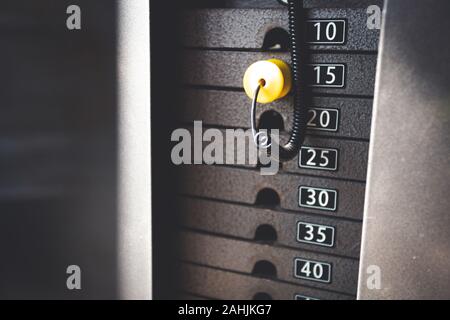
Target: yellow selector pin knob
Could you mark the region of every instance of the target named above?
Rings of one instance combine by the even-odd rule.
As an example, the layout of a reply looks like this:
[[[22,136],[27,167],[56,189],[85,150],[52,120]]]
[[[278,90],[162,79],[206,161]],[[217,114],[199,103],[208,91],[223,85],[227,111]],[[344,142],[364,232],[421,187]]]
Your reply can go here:
[[[249,66],[244,75],[243,84],[246,93],[252,100],[258,86],[261,86],[257,99],[257,103],[269,103],[284,97],[290,92],[292,85],[292,77],[289,65],[283,61],[278,59],[271,59],[269,60],[256,62]]]

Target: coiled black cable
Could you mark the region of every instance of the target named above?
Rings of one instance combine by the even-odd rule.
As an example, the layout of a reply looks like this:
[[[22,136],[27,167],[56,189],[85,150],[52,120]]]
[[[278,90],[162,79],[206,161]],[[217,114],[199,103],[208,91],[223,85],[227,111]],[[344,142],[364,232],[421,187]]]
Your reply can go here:
[[[294,106],[293,123],[291,135],[288,141],[284,146],[280,146],[279,156],[281,161],[285,161],[290,160],[295,157],[298,153],[304,140],[307,120],[307,109],[305,103],[305,92],[301,92],[305,88],[303,78],[305,74],[300,59],[305,59],[304,49],[303,45],[304,41],[303,37],[304,31],[302,27],[303,26],[304,16],[302,0],[288,0],[288,20],[290,41],[291,63],[293,79]]]

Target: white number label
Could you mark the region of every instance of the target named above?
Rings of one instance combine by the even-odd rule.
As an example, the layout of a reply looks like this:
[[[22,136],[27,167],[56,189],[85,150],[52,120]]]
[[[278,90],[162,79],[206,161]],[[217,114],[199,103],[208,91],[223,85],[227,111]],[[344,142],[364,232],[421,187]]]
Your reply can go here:
[[[306,168],[320,170],[336,171],[338,164],[338,149],[330,149],[314,147],[301,147],[299,159],[299,166],[302,168]]]
[[[298,258],[296,258],[294,262],[295,264],[295,277],[309,280],[327,283],[331,283],[331,268],[332,270],[331,264],[322,262],[320,262]]]
[[[299,206],[304,207],[317,209],[322,210],[335,211],[337,208],[337,191],[335,190],[326,189],[309,187],[301,186],[299,189]]]
[[[297,241],[305,243],[323,246],[330,247],[334,246],[334,237],[335,231],[334,227],[327,226],[309,223],[303,222],[298,222],[297,227]]]
[[[345,86],[345,65],[341,64],[309,64],[308,67],[308,77],[310,86],[315,87],[320,87],[341,88]]]
[[[332,131],[335,132],[338,130],[339,110],[335,109],[315,108],[310,108],[308,111],[308,116],[309,114],[307,125],[310,130]]]
[[[310,44],[344,44],[346,39],[346,20],[308,20],[306,27],[306,42]]]

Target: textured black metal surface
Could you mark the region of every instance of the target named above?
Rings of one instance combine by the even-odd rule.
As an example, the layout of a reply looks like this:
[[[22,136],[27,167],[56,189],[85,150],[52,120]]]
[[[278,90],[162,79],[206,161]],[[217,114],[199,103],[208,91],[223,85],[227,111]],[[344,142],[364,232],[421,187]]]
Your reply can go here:
[[[262,49],[264,38],[268,31],[274,28],[282,28],[287,30],[287,8],[279,9],[207,9],[187,11],[184,15],[184,23],[183,44],[189,47],[212,48],[219,48]],[[345,18],[347,24],[346,43],[339,45],[312,45],[310,49],[376,51],[378,46],[379,30],[372,30],[367,28],[366,23],[368,16],[365,9],[322,9],[308,9],[307,19],[334,19]]]
[[[265,60],[273,58],[277,58],[287,62],[290,61],[289,55],[285,53],[251,52],[214,51],[202,50],[184,50],[182,75],[183,83],[191,85],[240,88],[242,87],[242,79],[246,69],[253,63],[260,60]],[[346,65],[345,84],[347,85],[343,88],[312,88],[314,93],[324,93],[348,95],[373,96],[375,77],[376,59],[376,55],[338,54],[311,54],[310,59],[310,63],[333,63]]]
[[[184,194],[209,198],[251,204],[255,203],[258,192],[266,188],[270,188],[276,191],[280,198],[280,206],[284,209],[314,213],[336,217],[344,217],[358,220],[362,219],[365,183],[341,181],[323,178],[318,178],[281,174],[273,176],[261,176],[259,170],[249,170],[220,166],[190,166],[182,169],[179,174],[180,180],[180,192]],[[298,202],[299,186],[306,186],[338,190],[337,212],[306,208],[300,208]]]
[[[183,214],[181,218],[182,225],[188,228],[250,240],[254,240],[256,235],[255,233],[260,226],[267,225],[273,227],[276,232],[277,240],[273,243],[278,246],[284,246],[353,257],[359,259],[359,253],[361,234],[361,223],[345,221],[316,216],[309,214],[284,212],[279,210],[263,208],[240,204],[240,205],[202,199],[186,198],[182,198],[178,200],[183,209]],[[335,227],[335,243],[333,247],[327,247],[303,243],[297,241],[297,222],[305,222]]]
[[[288,172],[293,173],[314,175],[326,177],[342,178],[353,179],[361,181],[365,181],[367,168],[368,144],[369,143],[343,140],[324,139],[311,136],[306,138],[303,144],[304,147],[318,147],[337,150],[338,154],[337,169],[336,171],[314,169],[308,168],[303,168],[299,166],[299,156],[290,161],[283,163],[282,172]]]
[[[282,163],[279,173],[289,173],[318,176],[323,177],[340,178],[359,181],[365,181],[366,177],[367,169],[368,143],[366,142],[321,138],[314,136],[307,136],[303,144],[304,147],[312,147],[337,150],[337,166],[336,170],[323,170],[315,168],[300,167],[298,154],[294,159]],[[222,133],[223,139],[224,150],[221,164],[225,164],[227,158],[233,158],[237,160],[238,154],[245,156],[245,164],[235,162],[237,165],[246,166],[253,168],[257,167],[256,159],[251,164],[248,155],[249,145],[255,146],[249,130],[246,137],[247,145],[239,145],[234,139],[227,139],[226,129],[208,128],[218,130]],[[282,133],[280,140],[282,144],[286,143],[289,139],[288,135]],[[192,136],[194,133],[192,127],[188,127]],[[204,142],[203,147],[205,148],[211,142]],[[308,159],[311,155],[307,153]],[[204,131],[208,130],[205,127]]]
[[[356,287],[361,230],[372,106],[373,86],[375,80],[376,54],[379,31],[366,28],[367,6],[380,5],[380,1],[313,1],[303,1],[307,8],[321,7],[308,10],[310,18],[345,18],[347,23],[347,41],[344,45],[310,46],[311,54],[304,63],[326,63],[345,64],[345,88],[312,88],[311,107],[339,109],[339,127],[336,132],[308,130],[305,146],[339,149],[337,172],[299,168],[298,157],[284,164],[276,176],[262,176],[256,166],[247,164],[220,166],[190,165],[178,170],[180,218],[183,231],[180,241],[182,258],[194,263],[183,264],[183,292],[204,298],[229,299],[251,299],[258,293],[265,293],[276,299],[293,299],[295,293],[313,298],[328,299],[354,298]],[[250,101],[242,89],[242,77],[250,63],[275,57],[290,63],[289,55],[285,52],[263,51],[263,41],[268,31],[276,27],[287,28],[287,10],[275,1],[232,1],[205,2],[200,7],[213,9],[195,9],[185,12],[182,21],[183,62],[180,75],[184,88],[178,114],[180,125],[192,130],[193,120],[203,120],[203,130],[211,128],[219,129],[222,133],[228,128],[250,128]],[[333,279],[331,285],[292,278],[294,255],[304,258],[333,263]],[[337,211],[326,211],[299,206],[299,186],[313,187],[338,190]],[[296,237],[298,221],[335,227],[336,241],[332,248],[297,242]],[[274,110],[282,121],[281,141],[285,142],[292,128],[292,95],[268,105],[258,105],[257,120]],[[257,260],[267,260],[275,264],[279,275],[271,280],[250,275]],[[261,204],[257,199],[263,189],[273,189],[279,198],[279,203]],[[256,237],[256,230],[263,225],[272,226],[276,234],[276,241]],[[237,146],[224,151],[240,152]],[[340,295],[328,290],[347,293]]]
[[[365,235],[363,241],[359,297],[363,299],[450,299],[450,293],[450,196],[450,117],[449,94],[450,72],[450,43],[442,40],[443,33],[450,30],[448,15],[450,11],[450,1],[433,1],[432,7],[428,2],[416,0],[396,0],[387,2],[385,13],[376,100],[370,161],[371,165],[368,183],[367,202],[365,213]],[[367,286],[369,266],[377,265],[381,273],[381,285],[377,291]],[[404,14],[407,7],[409,14]]]
[[[307,8],[319,7],[322,8],[366,8],[371,5],[377,5],[382,7],[383,3],[383,0],[303,0],[304,6]]]
[[[270,279],[259,278],[247,275],[189,264],[182,264],[181,269],[183,290],[189,293],[209,298],[225,300],[253,300],[256,294],[261,293],[267,294],[274,300],[293,300],[295,295],[298,294],[312,298],[323,300],[351,300],[355,297],[348,295],[334,293],[307,287],[285,283],[281,283]],[[186,295],[181,296],[186,298]]]
[[[205,125],[219,125],[223,127],[235,127],[248,128],[250,123],[249,114],[250,100],[244,92],[236,91],[205,90],[197,89],[186,89],[183,93],[183,103],[178,116],[181,121],[191,123],[195,120],[202,120]],[[313,135],[344,137],[348,138],[369,139],[370,133],[370,128],[372,104],[372,99],[366,99],[349,98],[335,97],[331,98],[323,97],[314,97],[312,100],[312,107],[339,109],[339,127],[337,132],[312,130],[308,130],[308,134]],[[283,120],[285,130],[290,132],[292,125],[293,110],[292,97],[289,97],[276,101],[270,104],[258,105],[257,112],[257,120],[265,112],[273,110],[279,113]]]
[[[207,0],[192,0],[188,3],[194,8],[269,8],[282,8],[286,6],[275,0],[217,0],[213,1]],[[378,5],[382,8],[383,0],[303,0],[303,6],[306,8],[313,8],[317,7],[324,8],[366,8],[371,5]]]
[[[260,261],[267,261],[273,264],[276,269],[276,279],[283,282],[298,284],[329,290],[340,293],[356,294],[358,271],[358,260],[334,257],[326,255],[313,253],[305,251],[278,248],[268,245],[259,244],[246,241],[231,239],[190,232],[182,232],[180,239],[182,250],[181,260],[196,263],[201,265],[225,269],[251,275],[256,263]],[[299,258],[329,263],[332,265],[331,282],[327,283],[301,279],[294,277],[294,258]]]

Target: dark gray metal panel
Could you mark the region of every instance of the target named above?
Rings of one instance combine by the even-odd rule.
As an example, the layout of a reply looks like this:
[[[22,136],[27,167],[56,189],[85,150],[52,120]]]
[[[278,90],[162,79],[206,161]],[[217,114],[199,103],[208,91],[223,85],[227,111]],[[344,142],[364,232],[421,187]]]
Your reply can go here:
[[[182,74],[182,79],[185,84],[240,88],[242,87],[242,78],[247,68],[256,61],[277,58],[290,63],[290,57],[288,53],[250,52],[241,52],[197,50],[185,50]],[[312,88],[313,92],[338,94],[347,95],[354,95],[373,96],[375,78],[376,60],[376,55],[338,54],[312,54],[310,58],[310,63],[330,63],[343,64],[346,66],[345,77],[345,88]]]
[[[117,297],[117,209],[116,204],[117,170],[117,117],[116,85],[117,81],[116,1],[104,0],[81,0],[76,2],[82,9],[82,31],[68,31],[65,22],[67,17],[66,10],[73,1],[52,1],[6,0],[0,2],[2,48],[0,52],[0,95],[1,99],[0,118],[0,213],[0,249],[2,256],[0,267],[0,297],[22,299],[104,299]],[[80,266],[82,290],[70,290],[66,287],[67,267],[74,264]]]
[[[192,122],[195,120],[202,120],[205,125],[219,125],[223,127],[234,127],[249,128],[249,114],[250,100],[244,92],[191,89],[186,89],[183,94],[183,104],[178,116],[182,122]],[[347,98],[335,97],[331,98],[321,97],[312,97],[312,106],[322,108],[339,109],[339,127],[337,132],[312,130],[309,130],[309,134],[316,134],[326,136],[353,138],[364,139],[369,139],[372,104],[372,99],[366,99]],[[258,105],[257,112],[257,120],[265,112],[273,110],[279,113],[283,119],[285,131],[291,132],[293,120],[293,104],[292,97],[290,97],[276,101],[270,104]]]
[[[217,237],[203,234],[188,232],[182,232],[180,239],[182,249],[181,260],[199,264],[248,274],[252,274],[255,264],[260,261],[268,261],[276,267],[276,279],[282,281],[295,284],[300,284],[317,288],[325,289],[340,293],[352,294],[356,294],[358,270],[359,265],[358,260],[342,258],[298,250],[294,250],[227,238]],[[327,263],[331,264],[331,283],[326,283],[302,279],[294,277],[294,259],[299,258]]]
[[[1,106],[0,111],[0,249],[2,253],[0,289],[0,298],[68,299],[147,298],[151,296],[150,172],[149,43],[148,1],[84,0],[76,1],[82,12],[81,30],[69,31],[66,26],[67,8],[73,2],[46,0],[38,1],[17,0],[0,2],[2,48],[0,55],[1,82],[0,89]],[[81,269],[81,290],[69,290],[66,285],[68,265],[78,265]],[[133,172],[139,167],[139,179]]]
[[[360,274],[359,299],[450,299],[450,293],[450,199],[449,195],[450,181],[450,43],[444,40],[450,28],[448,16],[450,5],[448,1],[395,0],[386,2],[380,61],[378,72],[372,139],[370,151],[368,183],[363,234],[362,260]],[[366,284],[368,277],[366,270],[371,265],[379,266],[381,273],[381,289],[370,290]]]
[[[183,31],[183,44],[189,47],[212,48],[231,48],[262,49],[264,38],[267,32],[274,28],[288,29],[288,15],[287,8],[279,9],[203,9],[184,12]],[[377,51],[378,46],[379,31],[366,28],[367,14],[365,9],[333,9],[322,8],[307,10],[307,19],[346,19],[346,42],[341,45],[312,45],[310,49],[345,50]]]
[[[217,299],[230,300],[251,300],[258,293],[265,293],[271,296],[275,300],[293,300],[295,295],[297,294],[322,300],[349,300],[354,299],[351,295],[338,294],[307,287],[278,282],[273,280],[254,277],[246,275],[225,271],[189,264],[184,264],[181,266],[182,282],[182,286],[184,290],[190,293]]]
[[[359,252],[361,233],[361,223],[341,220],[300,213],[296,214],[270,209],[261,208],[244,205],[239,205],[201,199],[185,198],[179,198],[180,204],[183,209],[181,220],[182,225],[189,228],[251,240],[255,239],[255,233],[258,228],[263,225],[269,225],[273,227],[277,235],[276,245],[279,245],[315,251],[359,258]],[[327,247],[303,243],[297,241],[297,222],[304,222],[334,227],[335,229],[335,242],[333,247]]]
[[[335,217],[343,217],[361,220],[363,211],[365,183],[350,182],[331,179],[281,174],[270,176],[261,176],[259,170],[251,170],[220,166],[192,166],[180,169],[180,193],[190,195],[250,204],[254,204],[259,191],[265,188],[271,188],[277,192],[280,198],[280,206],[284,209],[315,213]],[[337,212],[300,207],[299,202],[299,186],[306,186],[338,190]]]

